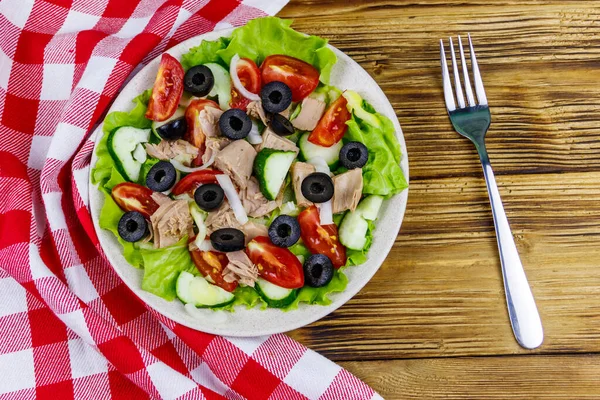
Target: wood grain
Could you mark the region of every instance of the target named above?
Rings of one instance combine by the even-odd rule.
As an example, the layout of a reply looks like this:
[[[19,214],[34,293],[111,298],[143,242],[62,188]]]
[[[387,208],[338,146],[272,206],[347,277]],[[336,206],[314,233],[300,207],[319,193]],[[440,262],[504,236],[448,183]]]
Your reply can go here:
[[[511,398],[538,399],[598,399],[598,367],[600,360],[598,354],[577,356],[500,357],[409,360],[366,362],[353,362],[341,363],[346,368],[359,376],[365,376],[367,383],[380,389],[379,393],[386,399],[499,399],[503,400]]]
[[[409,203],[401,232],[386,262],[368,285],[352,300],[327,318],[289,335],[350,369],[387,397],[549,398],[588,397],[600,398],[600,388],[591,385],[600,373],[599,356],[582,355],[600,350],[600,123],[600,1],[381,0],[292,0],[279,15],[295,19],[294,28],[324,37],[359,62],[378,82],[396,110],[407,143],[411,177]],[[542,317],[546,342],[535,352],[524,351],[514,341],[508,319],[490,207],[476,152],[471,144],[452,130],[444,106],[439,63],[439,38],[472,34],[493,118],[486,142],[513,232]]]

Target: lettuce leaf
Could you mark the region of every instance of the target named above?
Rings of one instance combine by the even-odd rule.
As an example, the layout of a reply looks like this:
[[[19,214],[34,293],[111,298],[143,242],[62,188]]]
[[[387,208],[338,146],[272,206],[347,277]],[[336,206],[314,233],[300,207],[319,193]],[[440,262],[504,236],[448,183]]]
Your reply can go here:
[[[306,286],[301,288],[295,301],[283,310],[286,311],[297,309],[300,303],[306,303],[310,305],[328,305],[332,302],[328,295],[335,292],[341,292],[345,290],[348,280],[345,274],[340,270],[336,270],[332,279],[326,286],[319,288],[314,288]]]
[[[220,38],[213,41],[207,41],[205,40],[199,45],[190,49],[187,53],[182,55],[181,64],[186,71],[190,68],[197,65],[209,63],[219,63],[228,68],[228,64],[224,64],[223,61],[217,52],[226,48],[229,43],[230,38]]]
[[[280,54],[298,58],[316,67],[320,72],[320,80],[325,83],[329,82],[331,70],[337,59],[335,53],[327,47],[327,41],[316,36],[307,36],[290,28],[292,20],[284,20],[274,17],[266,17],[252,20],[245,25],[233,31],[229,45],[224,49],[218,51],[218,54],[228,66],[234,54],[254,60],[259,66],[268,55]]]
[[[352,118],[347,122],[348,128],[344,138],[351,141],[359,141],[366,145],[369,151],[369,159],[363,169],[363,194],[376,194],[389,198],[407,188],[408,184],[400,167],[401,151],[400,145],[395,135],[395,129],[391,121],[386,117],[378,113],[372,114],[380,121],[380,127],[370,124],[358,118],[353,114]],[[364,109],[373,110],[370,105]]]
[[[105,192],[105,199],[103,207],[100,214],[99,225],[102,229],[110,230],[116,237],[119,243],[122,245],[124,258],[133,266],[137,268],[143,267],[143,260],[139,251],[133,243],[127,242],[125,241],[119,236],[117,227],[120,219],[124,213],[115,202],[109,193]]]
[[[176,281],[181,271],[186,271],[195,274],[196,268],[191,258],[187,244],[188,238],[184,237],[177,243],[169,247],[158,249],[137,249],[143,259],[144,265],[144,275],[142,281],[142,289],[169,301],[175,300],[176,294]]]
[[[110,189],[115,185],[114,180],[120,175],[116,169],[114,162],[108,151],[107,143],[109,134],[116,129],[125,126],[131,126],[139,128],[147,128],[151,127],[152,121],[145,118],[145,114],[151,93],[151,88],[138,96],[133,100],[134,108],[128,112],[116,111],[108,114],[103,123],[103,136],[99,142],[96,149],[97,161],[91,174],[93,184],[97,186],[106,193],[110,193]],[[107,183],[112,180],[114,184],[107,186]],[[121,181],[126,181],[124,180],[121,175]]]

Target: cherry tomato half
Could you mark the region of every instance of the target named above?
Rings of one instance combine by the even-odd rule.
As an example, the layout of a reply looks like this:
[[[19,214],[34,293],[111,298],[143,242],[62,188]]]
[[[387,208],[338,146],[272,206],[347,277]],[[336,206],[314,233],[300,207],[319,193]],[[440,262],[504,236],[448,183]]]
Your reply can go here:
[[[185,114],[187,125],[187,131],[184,137],[185,140],[200,150],[198,155],[192,164],[198,166],[202,164],[202,155],[204,152],[204,147],[206,136],[198,119],[199,114],[204,108],[208,106],[220,109],[219,105],[213,101],[204,99],[193,99],[187,107]]]
[[[175,112],[177,108],[183,92],[183,87],[184,71],[179,61],[165,52],[162,56],[160,64],[145,116],[149,119],[155,121],[164,121],[171,117]]]
[[[160,206],[151,198],[153,191],[141,185],[129,182],[125,182],[117,185],[112,190],[112,197],[121,209],[126,212],[133,211],[137,211],[144,215],[148,219]]]
[[[190,173],[183,178],[173,187],[172,194],[176,196],[185,193],[189,193],[193,198],[194,192],[200,184],[217,183],[216,175],[222,174],[222,172],[215,170],[206,169]]]
[[[306,97],[316,89],[319,83],[319,71],[311,65],[299,59],[283,55],[271,55],[264,60],[261,66],[263,85],[275,81],[280,81],[289,86],[292,92],[292,101],[296,102],[300,101]]]
[[[264,279],[276,285],[290,289],[301,288],[304,284],[304,275],[302,265],[296,256],[288,249],[275,246],[268,237],[262,236],[258,236],[248,243],[246,251],[252,262],[257,265],[259,274]]]
[[[238,62],[236,67],[238,76],[244,88],[253,93],[258,94],[261,89],[261,75],[258,66],[251,60],[247,58],[241,58]],[[248,105],[251,101],[240,94],[232,84],[231,96],[231,100],[230,104],[232,108],[237,108],[246,111]]]
[[[304,243],[311,252],[325,255],[329,257],[336,269],[345,265],[347,260],[345,247],[339,241],[339,236],[336,224],[324,225],[320,224],[319,212],[315,206],[311,206],[300,213],[298,217],[298,221],[301,229],[301,237]]]
[[[223,272],[228,263],[228,259],[225,254],[216,252],[195,250],[190,252],[193,261],[197,268],[204,277],[210,277],[214,283],[216,285],[229,292],[233,292],[237,288],[238,284],[237,282],[232,282],[230,283],[223,280]]]
[[[351,115],[347,108],[347,100],[341,95],[327,110],[315,128],[308,137],[309,142],[325,147],[330,147],[339,142],[344,135],[347,129],[346,122],[351,119]]]

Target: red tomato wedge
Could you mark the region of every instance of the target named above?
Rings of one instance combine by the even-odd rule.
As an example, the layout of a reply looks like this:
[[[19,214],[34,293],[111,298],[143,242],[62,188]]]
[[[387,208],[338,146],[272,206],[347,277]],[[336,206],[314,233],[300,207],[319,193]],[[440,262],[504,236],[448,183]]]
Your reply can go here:
[[[188,193],[193,196],[195,189],[202,184],[213,183],[217,183],[216,175],[222,174],[222,172],[214,170],[207,169],[189,173],[177,183],[172,190],[172,194],[176,196],[184,193]]]
[[[184,71],[179,61],[165,52],[162,56],[160,64],[145,116],[149,119],[155,121],[164,121],[171,117],[175,112],[177,108],[183,92],[183,87]]]
[[[304,284],[304,275],[302,265],[298,259],[292,252],[285,248],[278,247],[271,243],[270,238],[263,236],[258,236],[248,243],[246,251],[252,262],[257,265],[260,276],[266,280],[276,285],[290,289],[301,288]]]
[[[315,206],[311,206],[300,213],[298,217],[298,221],[301,229],[301,237],[304,243],[311,252],[325,255],[331,259],[333,266],[337,269],[346,264],[347,259],[345,247],[339,241],[339,236],[336,224],[326,225],[320,225],[319,211]]]
[[[263,85],[275,81],[280,81],[289,86],[292,92],[292,101],[297,102],[302,100],[315,90],[318,86],[320,73],[315,67],[303,61],[296,58],[283,55],[271,55],[264,60],[261,66]]]
[[[347,129],[346,122],[351,119],[351,115],[347,108],[347,100],[341,95],[326,111],[314,130],[311,133],[308,138],[311,143],[325,147],[330,147],[339,142],[344,135]]]
[[[144,217],[149,218],[160,206],[151,198],[153,191],[141,185],[128,182],[117,184],[112,190],[112,197],[120,208],[126,212],[133,211],[137,211],[144,215]]]
[[[238,76],[244,88],[253,93],[258,94],[261,89],[261,74],[257,65],[251,60],[247,58],[241,58],[238,62],[236,68]],[[248,105],[251,101],[240,94],[232,84],[231,99],[230,104],[232,108],[237,108],[245,111]]]
[[[201,150],[192,165],[199,166],[202,164],[202,155],[204,152],[204,147],[206,136],[198,119],[199,113],[207,107],[213,107],[217,109],[220,109],[219,105],[213,101],[204,99],[193,99],[187,107],[185,114],[187,125],[187,131],[184,137],[184,139],[194,146]]]
[[[204,277],[210,277],[214,283],[216,285],[229,292],[233,292],[237,288],[238,284],[237,282],[225,282],[223,278],[223,271],[229,262],[227,256],[223,253],[196,250],[190,252],[191,257],[197,268]]]

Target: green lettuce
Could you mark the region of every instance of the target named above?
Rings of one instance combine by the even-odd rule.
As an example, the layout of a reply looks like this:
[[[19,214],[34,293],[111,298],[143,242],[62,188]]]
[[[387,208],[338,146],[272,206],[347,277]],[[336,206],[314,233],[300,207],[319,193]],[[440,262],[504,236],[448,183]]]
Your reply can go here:
[[[158,296],[166,300],[171,301],[176,298],[176,282],[179,275],[183,270],[197,275],[197,270],[191,258],[187,243],[188,240],[187,235],[177,243],[169,247],[157,249],[137,249],[143,259],[144,267],[144,275],[142,281],[142,289]]]
[[[371,113],[380,123],[378,127],[358,118],[353,114],[352,118],[347,122],[348,129],[345,135],[345,140],[362,142],[369,149],[369,159],[363,169],[363,194],[374,194],[383,196],[387,198],[399,193],[409,186],[400,167],[401,153],[400,145],[395,135],[395,129],[391,121],[386,117],[378,113]],[[372,107],[368,105],[363,109],[372,111]]]
[[[118,233],[118,224],[120,219],[124,213],[115,202],[110,194],[104,191],[105,199],[104,204],[101,210],[99,221],[99,226],[103,229],[111,231],[115,236],[120,244],[122,245],[124,258],[133,266],[137,268],[143,267],[143,260],[139,251],[134,244],[123,240]]]
[[[205,40],[199,45],[190,49],[187,53],[182,55],[181,64],[186,71],[190,68],[197,65],[209,63],[220,63],[226,67],[229,65],[224,63],[217,53],[218,51],[226,48],[229,43],[229,38],[220,38],[213,41],[207,41]]]
[[[218,54],[228,66],[236,53],[241,57],[250,58],[260,65],[267,56],[277,54],[286,55],[300,59],[316,67],[320,72],[320,80],[325,83],[329,82],[331,70],[337,59],[335,53],[327,47],[327,41],[316,36],[307,36],[290,28],[292,20],[284,20],[274,17],[266,17],[252,20],[245,25],[233,31],[230,42],[226,48],[218,51]]]
[[[300,303],[306,303],[310,305],[328,305],[332,302],[328,295],[332,293],[345,291],[348,281],[346,275],[340,270],[336,270],[332,279],[326,286],[319,288],[314,288],[306,286],[300,289],[296,300],[283,310],[286,311],[297,309]]]
[[[96,164],[91,174],[92,183],[105,192],[110,193],[110,189],[115,185],[114,180],[121,176],[121,181],[125,181],[116,169],[113,159],[109,153],[107,144],[109,134],[118,128],[125,126],[132,126],[138,128],[146,129],[151,127],[152,121],[145,118],[145,113],[147,109],[147,104],[151,94],[151,90],[147,90],[133,100],[134,108],[128,112],[116,111],[108,114],[103,123],[103,135],[97,146],[96,152],[97,158]],[[113,182],[112,186],[108,185],[109,180]]]

